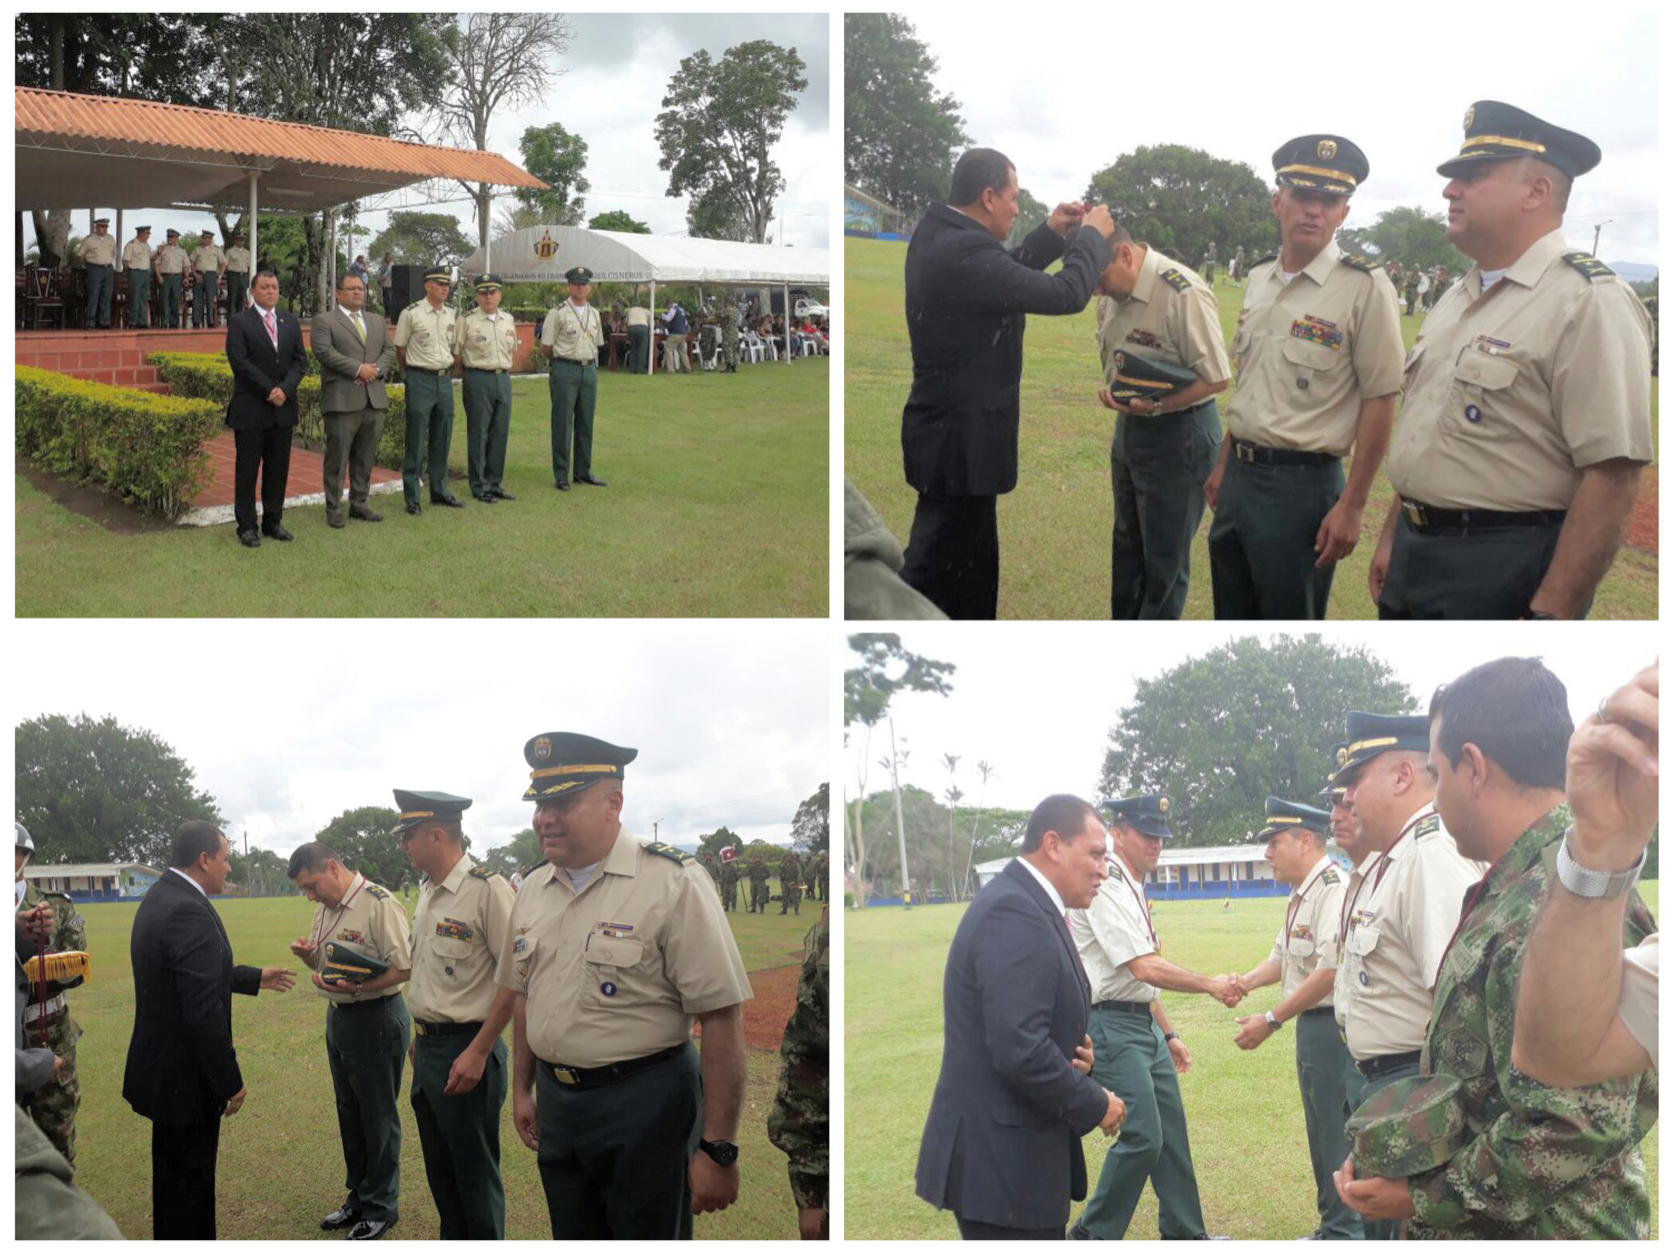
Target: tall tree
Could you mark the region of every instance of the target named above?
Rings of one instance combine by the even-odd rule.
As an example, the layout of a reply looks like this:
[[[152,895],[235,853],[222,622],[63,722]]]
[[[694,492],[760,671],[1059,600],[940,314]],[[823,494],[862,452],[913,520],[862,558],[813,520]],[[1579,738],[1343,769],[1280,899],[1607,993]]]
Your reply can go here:
[[[1025,188],[1019,188],[1017,200],[1019,212],[1006,243],[1006,247],[1018,247],[1025,236],[1040,225],[1049,215],[1050,210],[1040,202]]]
[[[557,62],[569,49],[575,34],[567,16],[559,13],[471,13],[463,15],[445,44],[452,80],[450,91],[437,110],[445,128],[455,139],[477,150],[486,150],[491,120],[502,107],[514,110],[531,105],[550,105],[557,79],[568,71]],[[487,244],[490,227],[490,185],[462,183],[476,202],[479,244]]]
[[[148,730],[125,726],[114,717],[67,716],[52,714],[19,723],[15,732],[15,802],[17,818],[32,833],[38,863],[132,861],[166,867],[174,833],[185,820],[202,819],[222,826],[225,821],[214,798],[196,786],[194,771],[167,742]]]
[[[641,234],[651,234],[648,224],[632,218],[625,210],[610,210],[593,216],[587,225],[590,229]]]
[[[718,858],[721,850],[729,846],[735,846],[742,850],[744,843],[741,838],[727,827],[723,825],[713,832],[700,836],[698,842],[698,853],[712,853]]]
[[[1276,248],[1278,236],[1272,213],[1270,188],[1246,163],[1217,158],[1202,150],[1174,144],[1138,147],[1092,177],[1086,197],[1108,205],[1116,220],[1134,236],[1191,267],[1196,267],[1210,242],[1217,243],[1221,259],[1231,256],[1240,245],[1252,259]]]
[[[1398,206],[1379,214],[1375,223],[1363,232],[1367,251],[1383,261],[1396,260],[1408,267],[1413,266],[1426,270],[1443,264],[1451,275],[1462,275],[1472,266],[1471,261],[1446,239],[1446,217],[1438,212],[1430,213],[1416,207]]]
[[[1266,795],[1305,800],[1314,795],[1333,765],[1332,750],[1343,736],[1345,712],[1354,709],[1390,714],[1414,712],[1416,698],[1385,662],[1364,647],[1335,645],[1316,633],[1300,637],[1240,638],[1137,684],[1134,697],[1111,730],[1100,781],[1103,797],[1118,797],[1144,792],[1164,792],[1171,801],[1169,820],[1180,845],[1240,844],[1261,827]]]
[[[464,260],[472,250],[470,243],[460,231],[457,220],[449,214],[423,211],[395,211],[389,214],[388,226],[372,241],[368,251],[371,256],[379,257],[385,252],[393,253],[397,261],[437,265]]]
[[[520,831],[508,842],[488,850],[477,860],[491,871],[509,878],[524,867],[545,860],[540,843],[533,830],[530,826]]]
[[[954,150],[969,143],[956,98],[936,92],[931,79],[938,66],[908,20],[898,14],[850,13],[844,14],[844,167],[847,181],[907,214],[914,214],[948,193]]]
[[[800,803],[792,823],[792,842],[795,848],[804,855],[828,854],[830,833],[829,810],[829,786],[827,782],[820,785],[818,790]]]
[[[541,211],[543,224],[576,225],[584,220],[585,194],[591,187],[584,173],[588,147],[583,137],[569,131],[558,121],[542,126],[525,128],[520,143],[524,170],[550,185],[547,190],[519,189],[515,196],[522,205]]]
[[[687,234],[692,238],[705,239],[720,239],[747,242],[752,240],[752,222],[748,208],[735,198],[729,186],[714,186],[691,198],[686,209]],[[772,238],[769,232],[760,242],[770,243]]]
[[[775,196],[784,188],[784,179],[769,150],[781,137],[797,93],[806,90],[805,65],[795,49],[756,39],[727,49],[718,63],[703,49],[683,59],[669,83],[654,129],[662,155],[658,167],[670,173],[667,196],[717,197],[735,207],[747,226],[746,241],[764,242]]]
[[[397,886],[411,866],[389,834],[399,822],[398,812],[385,806],[365,806],[340,813],[311,838],[323,843],[337,853],[344,866],[385,887]]]

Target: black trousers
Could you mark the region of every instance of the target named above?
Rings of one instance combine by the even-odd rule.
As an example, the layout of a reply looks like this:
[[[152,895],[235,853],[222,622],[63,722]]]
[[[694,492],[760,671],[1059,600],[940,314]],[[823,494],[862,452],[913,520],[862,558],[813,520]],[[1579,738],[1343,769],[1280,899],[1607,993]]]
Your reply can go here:
[[[1525,618],[1551,564],[1563,524],[1557,520],[1530,526],[1418,531],[1402,514],[1395,525],[1389,569],[1377,610],[1381,619],[1446,619],[1501,620]],[[1591,608],[1588,602],[1581,617]]]
[[[152,1145],[152,1199],[154,1239],[213,1240],[216,1236],[216,1202],[215,1181],[221,1120],[217,1119],[202,1125],[172,1125],[153,1122]]]
[[[262,431],[235,430],[235,515],[238,532],[253,531],[258,527],[255,503],[256,481],[259,473],[262,483],[262,526],[275,528],[281,521],[289,471],[292,428],[275,426]]]
[[[1345,475],[1339,458],[1318,465],[1282,465],[1242,462],[1234,456],[1234,448],[1221,484],[1218,506],[1208,534],[1215,619],[1324,620],[1336,566],[1317,567],[1314,545],[1319,527],[1344,490]]]
[[[1064,1231],[1061,1227],[1033,1229],[1011,1228],[970,1220],[955,1215],[961,1238],[965,1240],[1050,1240],[1060,1241],[1064,1239]]]
[[[918,500],[901,572],[902,579],[941,609],[951,619],[996,619],[999,577],[999,542],[995,495],[959,496],[921,493]]]

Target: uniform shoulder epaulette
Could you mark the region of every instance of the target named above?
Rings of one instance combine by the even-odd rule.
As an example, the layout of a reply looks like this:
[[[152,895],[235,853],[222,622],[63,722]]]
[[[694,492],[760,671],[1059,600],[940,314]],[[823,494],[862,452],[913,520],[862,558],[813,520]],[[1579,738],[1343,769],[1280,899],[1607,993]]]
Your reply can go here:
[[[647,852],[667,858],[678,863],[687,863],[695,860],[691,854],[670,845],[659,842],[652,842],[645,845]]]
[[[1431,835],[1441,830],[1441,818],[1436,814],[1427,816],[1416,824],[1412,831],[1413,839],[1419,839],[1424,836]]]
[[[1279,251],[1273,251],[1259,258],[1252,263],[1252,266],[1258,266],[1277,261],[1280,255]]]
[[[1616,273],[1591,255],[1578,251],[1571,251],[1563,254],[1564,261],[1592,281],[1601,276],[1612,276]]]
[[[1342,253],[1339,260],[1342,264],[1365,273],[1370,273],[1382,267],[1382,263],[1362,255]]]
[[[390,898],[391,894],[386,890],[379,886],[368,882],[367,887],[368,892],[375,900],[382,900]]]
[[[1188,277],[1176,268],[1169,268],[1160,272],[1159,277],[1176,291],[1185,291],[1190,285]]]
[[[1331,886],[1341,883],[1339,875],[1334,868],[1326,868],[1320,875],[1320,880],[1325,884]]]
[[[490,870],[482,865],[478,864],[473,866],[467,873],[468,876],[484,881],[490,881],[497,873]]]

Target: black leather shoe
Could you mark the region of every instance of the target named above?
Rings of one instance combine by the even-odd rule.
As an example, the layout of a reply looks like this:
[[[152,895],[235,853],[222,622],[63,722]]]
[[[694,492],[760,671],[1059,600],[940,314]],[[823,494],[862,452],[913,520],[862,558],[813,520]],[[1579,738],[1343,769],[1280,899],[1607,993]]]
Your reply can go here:
[[[589,475],[583,476],[575,476],[576,482],[583,483],[593,486],[602,487],[607,486],[606,482]]]
[[[356,506],[350,506],[349,517],[356,520],[373,523],[382,521],[382,516],[366,507]]]
[[[414,516],[421,515],[422,511],[421,503],[411,502],[406,504],[405,508],[407,513]]]
[[[354,1226],[360,1221],[361,1213],[358,1209],[352,1209],[345,1204],[324,1217],[320,1222],[320,1229],[328,1231],[337,1230]]]
[[[260,545],[260,535],[254,530],[238,532],[238,538],[240,543],[244,546],[250,548],[258,548]]]
[[[429,499],[431,504],[445,507],[456,508],[464,508],[463,502],[450,494],[445,496],[433,496]]]
[[[1078,1221],[1068,1229],[1067,1240],[1093,1240],[1097,1239]]]
[[[490,504],[496,503],[497,499],[490,494],[478,494],[472,493],[473,499],[483,503]]]
[[[556,490],[563,491],[567,491],[571,490],[571,484],[567,481],[556,481],[555,486]]]
[[[390,1229],[394,1226],[395,1221],[380,1221],[360,1220],[349,1232],[346,1239],[351,1240],[372,1240],[379,1239]]]
[[[501,488],[495,488],[491,490],[493,496],[501,500],[512,501],[516,499],[515,495]]]
[[[326,518],[329,526],[335,529],[343,529],[346,525],[346,520],[342,514],[333,514],[328,512]]]
[[[269,527],[263,525],[262,534],[271,539],[281,542],[289,542],[294,539],[293,535],[281,524],[276,523]]]

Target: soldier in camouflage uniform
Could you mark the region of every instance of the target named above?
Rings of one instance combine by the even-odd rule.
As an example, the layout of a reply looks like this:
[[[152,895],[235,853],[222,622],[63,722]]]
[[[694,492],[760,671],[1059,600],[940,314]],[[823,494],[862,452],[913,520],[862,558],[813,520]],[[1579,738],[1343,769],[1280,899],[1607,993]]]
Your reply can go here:
[[[829,929],[827,908],[805,939],[805,955],[797,993],[797,1003],[785,1029],[781,1050],[783,1062],[777,1095],[767,1125],[771,1142],[788,1156],[790,1185],[798,1211],[802,1239],[828,1239],[827,1203],[829,1167]]]
[[[749,913],[759,912],[764,913],[770,898],[768,882],[770,871],[761,856],[757,854],[751,860],[748,870],[750,885]]]
[[[1400,1179],[1353,1180],[1343,1171],[1343,1199],[1368,1216],[1409,1219],[1407,1237],[1427,1239],[1646,1239],[1651,1209],[1639,1143],[1658,1116],[1658,1075],[1653,1070],[1572,1090],[1534,1082],[1511,1065],[1515,1002],[1527,938],[1552,885],[1565,828],[1558,820],[1565,778],[1565,749],[1572,732],[1565,687],[1535,659],[1506,658],[1477,667],[1435,694],[1430,766],[1439,776],[1438,796],[1448,830],[1468,833],[1458,846],[1465,856],[1493,861],[1490,871],[1465,897],[1460,921],[1439,970],[1421,1063],[1422,1074],[1457,1077],[1465,1127],[1459,1147],[1444,1165]],[[1656,928],[1654,920],[1633,888],[1622,941],[1631,947]],[[1488,789],[1474,797],[1454,778],[1474,771],[1464,746],[1474,746],[1491,769]]]
[[[729,297],[722,303],[721,316],[721,353],[723,372],[736,373],[739,357],[738,349],[739,337],[739,312],[734,299]]]
[[[792,850],[786,852],[780,860],[779,873],[782,906],[779,914],[784,915],[792,908],[798,916],[801,897],[803,870],[799,856]]]
[[[740,870],[738,862],[735,858],[721,863],[720,872],[721,893],[723,909],[728,912],[735,912],[738,895],[738,882],[740,878]]]
[[[823,879],[826,860],[822,857],[815,857],[810,859],[805,876],[806,882],[806,893],[809,900],[820,900],[820,886]]]
[[[75,1121],[80,1095],[76,1066],[76,1042],[82,1030],[69,1013],[65,991],[82,983],[81,976],[63,982],[47,981],[43,987],[32,982],[24,1019],[27,1044],[47,1048],[64,1062],[55,1078],[24,1100],[35,1122],[73,1167],[75,1156]],[[54,892],[43,892],[29,883],[18,910],[19,916],[41,911],[41,918],[51,917],[45,945],[39,945],[20,930],[17,937],[18,959],[25,962],[37,952],[85,952],[87,947],[84,921],[69,896]],[[33,841],[21,824],[16,824],[17,836],[16,876],[20,880],[33,851]],[[45,999],[44,1017],[41,1002],[43,991]]]
[[[715,855],[711,852],[704,852],[699,855],[699,861],[703,868],[708,874],[710,879],[718,889],[719,877],[715,862]]]

